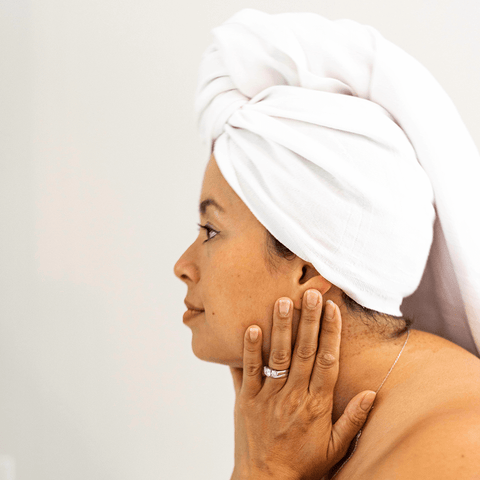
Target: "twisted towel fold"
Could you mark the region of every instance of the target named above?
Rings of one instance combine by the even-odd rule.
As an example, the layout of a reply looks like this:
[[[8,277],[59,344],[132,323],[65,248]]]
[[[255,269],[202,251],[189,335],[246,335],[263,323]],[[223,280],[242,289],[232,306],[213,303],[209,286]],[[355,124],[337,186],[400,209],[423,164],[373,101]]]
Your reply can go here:
[[[319,273],[365,307],[393,315],[414,315],[417,327],[446,337],[474,353],[480,346],[480,230],[471,212],[480,205],[480,156],[448,95],[421,64],[380,35],[374,28],[348,20],[331,21],[313,13],[268,14],[252,9],[243,9],[212,31],[215,41],[206,50],[201,61],[195,105],[200,135],[212,150],[223,176],[260,222],[282,243],[304,260],[312,263]]]

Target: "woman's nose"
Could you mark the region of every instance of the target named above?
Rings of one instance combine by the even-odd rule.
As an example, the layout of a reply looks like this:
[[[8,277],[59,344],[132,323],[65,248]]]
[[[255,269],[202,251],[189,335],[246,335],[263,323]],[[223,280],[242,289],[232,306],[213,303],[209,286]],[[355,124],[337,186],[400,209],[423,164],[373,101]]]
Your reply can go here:
[[[174,267],[174,273],[178,278],[186,283],[191,282],[196,283],[200,280],[199,270],[197,266],[193,261],[191,257],[191,252],[192,246],[183,253],[183,254],[176,263]]]

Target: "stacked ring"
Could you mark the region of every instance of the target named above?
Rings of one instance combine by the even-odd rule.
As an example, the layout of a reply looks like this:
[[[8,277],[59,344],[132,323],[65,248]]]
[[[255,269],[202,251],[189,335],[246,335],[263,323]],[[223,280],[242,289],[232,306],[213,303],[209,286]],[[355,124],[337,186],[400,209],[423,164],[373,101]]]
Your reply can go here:
[[[276,370],[272,369],[267,366],[263,366],[263,372],[264,376],[274,378],[280,378],[287,377],[288,375],[289,369],[281,370]]]

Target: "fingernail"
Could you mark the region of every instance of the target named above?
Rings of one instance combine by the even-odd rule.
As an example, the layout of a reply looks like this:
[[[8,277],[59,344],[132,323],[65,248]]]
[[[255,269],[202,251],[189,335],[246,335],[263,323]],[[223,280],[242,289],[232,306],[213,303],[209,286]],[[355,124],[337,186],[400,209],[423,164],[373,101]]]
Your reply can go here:
[[[364,411],[368,411],[372,405],[374,401],[376,396],[376,392],[368,392],[363,398],[360,405],[361,407]]]
[[[319,296],[317,292],[312,290],[309,290],[307,293],[306,302],[308,307],[312,308],[316,307],[316,306],[318,302]]]
[[[280,316],[285,317],[288,315],[290,308],[290,302],[287,300],[286,300],[282,299],[284,300],[279,300],[279,306],[278,304],[279,312]]]
[[[325,310],[325,316],[326,320],[331,321],[334,319],[335,307],[335,303],[331,300],[327,300],[327,306]]]
[[[258,328],[254,327],[252,327],[249,329],[250,339],[253,343],[254,342],[257,340],[259,332]]]

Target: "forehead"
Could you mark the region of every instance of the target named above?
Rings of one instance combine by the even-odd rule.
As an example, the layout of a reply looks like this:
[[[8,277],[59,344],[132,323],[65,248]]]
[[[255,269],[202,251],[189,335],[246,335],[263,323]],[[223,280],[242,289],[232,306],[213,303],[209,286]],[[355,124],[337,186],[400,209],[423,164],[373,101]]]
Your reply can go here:
[[[231,213],[240,207],[241,200],[228,183],[223,176],[212,153],[212,155],[207,165],[203,181],[200,203],[207,199],[212,199],[222,206],[226,213]]]

